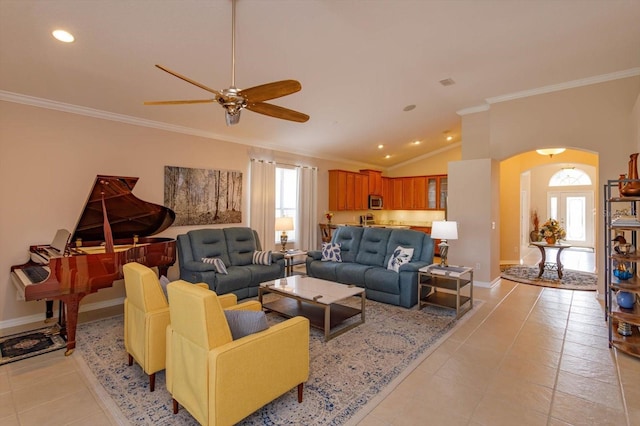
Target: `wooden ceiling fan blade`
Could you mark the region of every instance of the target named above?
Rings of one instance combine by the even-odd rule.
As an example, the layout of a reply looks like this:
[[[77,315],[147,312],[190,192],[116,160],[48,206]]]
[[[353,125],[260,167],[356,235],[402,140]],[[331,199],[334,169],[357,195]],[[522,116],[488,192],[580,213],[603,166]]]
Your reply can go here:
[[[260,102],[281,97],[300,91],[302,87],[298,81],[294,80],[284,80],[270,83],[269,83],[241,90],[240,95],[244,97],[249,103]]]
[[[189,104],[212,103],[217,101],[214,99],[204,99],[200,100],[178,100],[156,101],[145,101],[143,105],[168,105]]]
[[[262,114],[270,116],[281,119],[298,122],[306,122],[310,118],[308,115],[289,109],[266,103],[258,102],[256,103],[251,103],[246,106],[246,109]]]
[[[156,64],[155,66],[164,71],[176,77],[205,90],[215,94],[219,96],[220,92],[214,89],[212,89],[204,85],[189,78],[171,70],[161,65]]]

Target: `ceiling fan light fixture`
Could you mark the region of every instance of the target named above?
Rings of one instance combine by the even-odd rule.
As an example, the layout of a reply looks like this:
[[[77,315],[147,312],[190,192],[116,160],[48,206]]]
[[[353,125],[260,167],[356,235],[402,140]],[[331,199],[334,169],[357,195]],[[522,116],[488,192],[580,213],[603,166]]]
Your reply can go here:
[[[230,113],[227,109],[225,112],[225,116],[226,124],[227,126],[231,126],[239,123],[240,118],[241,114],[241,110],[234,111],[236,112],[234,113]]]
[[[557,155],[564,152],[567,149],[563,148],[546,148],[544,149],[537,149],[536,152],[541,155],[546,156],[548,155],[552,159],[553,155]]]

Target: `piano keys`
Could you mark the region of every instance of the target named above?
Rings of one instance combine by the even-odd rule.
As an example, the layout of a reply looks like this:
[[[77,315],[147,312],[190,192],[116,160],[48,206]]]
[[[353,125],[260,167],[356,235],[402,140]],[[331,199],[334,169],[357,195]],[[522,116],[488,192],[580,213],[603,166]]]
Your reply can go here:
[[[11,267],[11,276],[19,296],[23,295],[25,301],[38,300],[48,300],[47,312],[52,311],[52,300],[63,301],[60,319],[62,332],[67,341],[66,356],[72,353],[76,344],[76,332],[79,304],[83,297],[104,288],[111,287],[115,281],[123,278],[122,265],[133,261],[152,267],[158,267],[160,275],[166,275],[168,268],[175,263],[176,255],[175,239],[150,237],[168,228],[175,220],[175,213],[166,207],[143,201],[133,195],[132,190],[138,178],[128,177],[104,176],[98,175],[94,184],[64,256],[51,258],[48,266],[48,276],[40,282],[32,282],[24,270],[35,265],[33,261]],[[44,246],[30,246],[30,253],[38,252]]]

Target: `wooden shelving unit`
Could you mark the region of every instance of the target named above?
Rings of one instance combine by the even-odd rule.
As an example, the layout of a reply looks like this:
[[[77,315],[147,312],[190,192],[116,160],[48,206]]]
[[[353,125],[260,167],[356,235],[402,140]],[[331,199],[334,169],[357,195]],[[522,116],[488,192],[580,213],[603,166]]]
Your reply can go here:
[[[606,258],[605,267],[605,276],[606,292],[605,297],[606,317],[609,328],[609,346],[636,357],[640,358],[640,303],[638,299],[640,292],[640,280],[638,276],[638,266],[640,266],[640,253],[636,251],[628,254],[621,254],[616,252],[613,240],[618,235],[622,235],[632,246],[637,248],[638,234],[640,230],[640,222],[636,223],[629,220],[616,220],[621,211],[627,213],[626,216],[637,216],[640,197],[627,197],[613,196],[618,193],[619,180],[609,180],[604,186],[605,226],[605,233],[604,237]],[[637,301],[631,309],[626,309],[619,306],[616,300],[617,293],[621,291],[632,293]],[[620,279],[615,275],[617,265],[622,262],[629,266],[633,272],[632,277],[626,280]],[[622,182],[631,182],[631,180],[625,180]]]

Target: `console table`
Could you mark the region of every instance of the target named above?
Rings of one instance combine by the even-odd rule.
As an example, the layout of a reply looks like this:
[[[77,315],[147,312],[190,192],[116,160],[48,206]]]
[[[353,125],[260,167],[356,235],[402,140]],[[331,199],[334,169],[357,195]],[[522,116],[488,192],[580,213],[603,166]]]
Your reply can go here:
[[[537,246],[541,253],[541,261],[538,263],[539,271],[538,279],[543,275],[545,269],[552,270],[557,270],[558,278],[562,280],[563,274],[563,266],[561,262],[561,251],[572,246],[568,244],[549,244],[545,242],[531,242],[532,245]],[[555,263],[546,261],[546,249],[557,249],[556,261]]]

